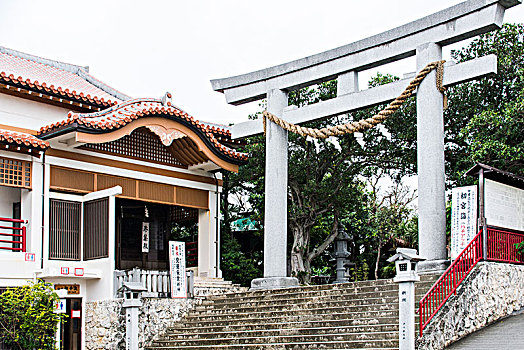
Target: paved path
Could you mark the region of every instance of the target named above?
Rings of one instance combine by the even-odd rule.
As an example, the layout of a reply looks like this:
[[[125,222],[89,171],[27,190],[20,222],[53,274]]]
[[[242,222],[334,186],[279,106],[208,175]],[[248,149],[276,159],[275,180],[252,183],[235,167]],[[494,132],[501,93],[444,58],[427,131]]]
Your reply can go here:
[[[520,313],[520,314],[506,318],[470,335],[447,348],[449,350],[520,350],[524,350],[524,313]]]

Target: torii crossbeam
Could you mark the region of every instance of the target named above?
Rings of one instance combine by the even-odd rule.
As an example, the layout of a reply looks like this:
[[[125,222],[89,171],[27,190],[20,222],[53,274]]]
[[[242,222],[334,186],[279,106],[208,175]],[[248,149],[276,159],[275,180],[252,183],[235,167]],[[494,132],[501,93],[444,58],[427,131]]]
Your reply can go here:
[[[523,0],[470,0],[383,33],[341,47],[291,62],[246,74],[228,78],[212,80],[213,89],[224,93],[228,103],[236,105],[267,98],[268,112],[286,120],[297,124],[353,111],[393,100],[409,84],[407,79],[363,91],[358,90],[358,72],[416,55],[417,72],[429,63],[442,60],[442,47],[501,27],[506,9],[520,4]],[[419,209],[419,254],[429,260],[420,264],[419,269],[430,271],[443,270],[447,261],[445,225],[445,188],[443,96],[435,87],[436,74],[432,71],[417,88],[417,154]],[[287,276],[287,209],[288,133],[273,123],[268,123],[266,138],[265,214],[264,233],[264,278],[252,281],[252,288],[278,288],[297,284],[297,280]],[[496,73],[496,57],[492,55],[454,65],[445,65],[443,85],[448,86]],[[337,78],[337,98],[300,108],[289,108],[287,95],[289,91]],[[262,133],[262,120],[256,120],[237,124],[232,127],[232,138],[240,138]]]

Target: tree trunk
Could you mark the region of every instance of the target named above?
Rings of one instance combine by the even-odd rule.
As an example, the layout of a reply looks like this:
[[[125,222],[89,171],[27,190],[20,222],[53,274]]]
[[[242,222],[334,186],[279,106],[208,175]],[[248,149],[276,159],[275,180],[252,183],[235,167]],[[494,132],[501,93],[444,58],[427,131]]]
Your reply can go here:
[[[309,264],[306,264],[306,259],[308,240],[307,227],[300,225],[296,225],[293,229],[293,244],[291,252],[291,268],[292,276],[297,277],[301,283],[305,283],[306,278],[305,277],[311,273]]]
[[[379,242],[377,250],[377,257],[375,269],[375,279],[378,280],[379,260],[380,262],[381,252],[381,248],[383,243],[381,238],[379,241]]]

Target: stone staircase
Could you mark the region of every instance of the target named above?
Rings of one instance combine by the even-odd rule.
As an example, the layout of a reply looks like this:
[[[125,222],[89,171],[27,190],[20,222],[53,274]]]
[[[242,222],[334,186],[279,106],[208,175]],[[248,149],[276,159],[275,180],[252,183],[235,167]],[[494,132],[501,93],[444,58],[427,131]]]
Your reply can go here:
[[[234,284],[230,281],[226,281],[222,278],[196,277],[194,279],[194,287],[193,292],[195,297],[200,298],[207,297],[213,295],[222,295],[226,293],[235,293],[244,292],[249,289],[245,287],[241,287],[239,284]]]
[[[187,315],[155,340],[147,349],[151,350],[172,349],[357,349],[398,349],[398,285],[390,280],[376,280],[351,283],[235,293],[209,297]],[[433,284],[438,276],[423,276],[416,286],[416,300],[418,301]]]

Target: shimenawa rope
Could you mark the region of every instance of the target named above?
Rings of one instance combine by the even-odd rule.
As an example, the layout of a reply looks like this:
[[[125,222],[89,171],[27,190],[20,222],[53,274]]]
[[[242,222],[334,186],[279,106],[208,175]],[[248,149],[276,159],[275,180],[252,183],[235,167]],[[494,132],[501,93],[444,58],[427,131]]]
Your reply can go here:
[[[309,136],[315,138],[326,138],[332,136],[340,136],[346,134],[363,131],[371,128],[385,120],[401,107],[401,105],[410,97],[416,88],[433,69],[437,69],[436,76],[436,86],[439,91],[444,94],[444,109],[447,109],[447,98],[445,94],[446,88],[442,85],[443,75],[444,60],[430,63],[420,71],[403,92],[385,108],[377,114],[372,117],[358,121],[320,129],[303,127],[286,121],[270,113],[266,109],[263,113],[264,136],[266,133],[266,127],[267,119],[275,123],[284,129],[298,134],[302,136]]]

